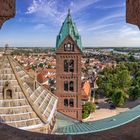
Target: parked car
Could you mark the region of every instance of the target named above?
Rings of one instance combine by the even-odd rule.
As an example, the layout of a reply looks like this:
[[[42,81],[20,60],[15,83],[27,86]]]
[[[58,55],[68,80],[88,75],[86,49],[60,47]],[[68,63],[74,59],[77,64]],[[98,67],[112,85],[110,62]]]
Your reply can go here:
[[[96,104],[96,109],[100,109],[101,108],[97,105]]]
[[[116,106],[111,102],[109,102],[109,109],[116,109]]]

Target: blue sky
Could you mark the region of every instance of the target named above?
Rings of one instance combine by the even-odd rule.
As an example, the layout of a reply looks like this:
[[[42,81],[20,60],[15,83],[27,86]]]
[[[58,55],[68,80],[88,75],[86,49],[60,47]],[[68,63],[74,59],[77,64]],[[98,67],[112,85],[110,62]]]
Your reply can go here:
[[[79,32],[82,37],[82,42],[84,47],[88,46],[97,47],[140,47],[140,32],[137,26],[132,25],[125,23],[125,0],[17,0],[16,17],[10,20],[5,23],[0,31],[0,46],[4,46],[7,42],[10,46],[17,47],[41,47],[39,46],[46,47],[55,47],[56,37],[65,18],[67,13],[68,8],[70,8],[72,16],[78,28]]]

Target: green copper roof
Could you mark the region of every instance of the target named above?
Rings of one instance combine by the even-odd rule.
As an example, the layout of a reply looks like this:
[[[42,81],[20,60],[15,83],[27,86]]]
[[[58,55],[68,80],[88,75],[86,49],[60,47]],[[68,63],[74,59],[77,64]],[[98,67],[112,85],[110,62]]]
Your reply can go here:
[[[72,19],[70,12],[70,9],[68,13],[68,14],[62,26],[58,36],[57,35],[56,45],[56,49],[60,47],[61,44],[68,35],[70,35],[75,42],[82,51],[82,47],[81,36],[79,34],[76,26]]]
[[[139,105],[135,107],[126,112],[121,113],[118,115],[108,118],[96,121],[88,122],[82,122],[84,123],[78,122],[72,122],[67,120],[67,122],[60,118],[56,119],[58,120],[55,132],[56,134],[60,134],[73,135],[82,134],[98,132],[102,131],[107,130],[121,126],[130,122],[140,117],[140,105]],[[63,122],[63,125],[59,125],[62,124]]]

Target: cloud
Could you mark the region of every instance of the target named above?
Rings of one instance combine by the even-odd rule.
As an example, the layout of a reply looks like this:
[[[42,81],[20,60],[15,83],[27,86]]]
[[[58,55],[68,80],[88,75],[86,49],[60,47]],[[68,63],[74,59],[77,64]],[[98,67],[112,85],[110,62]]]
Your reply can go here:
[[[114,28],[111,26],[117,27],[115,26],[121,23],[119,22],[117,22],[115,21],[119,19],[120,21],[120,18],[124,18],[124,14],[125,13],[116,11],[110,14],[106,14],[108,15],[101,17],[103,18],[100,18],[92,23],[92,24],[90,23],[85,26],[82,26],[80,32],[84,32],[84,34],[86,30],[87,32],[94,31],[99,32],[102,31],[103,29],[107,29],[111,28],[109,29]]]
[[[90,6],[97,3],[98,2],[102,1],[100,0],[81,0],[83,1],[79,0],[75,1],[76,0],[72,0],[71,3],[70,10],[71,8],[73,13],[74,13],[82,10],[88,7],[89,6]]]
[[[140,32],[138,28],[134,26],[128,25],[123,25],[121,28],[121,26],[117,28],[114,28],[110,29],[110,28],[105,30],[94,32],[92,39],[93,40],[94,40],[92,44],[95,46],[110,47],[139,47],[140,41],[140,37],[139,39],[140,33]]]
[[[137,38],[139,34],[140,37],[140,31],[137,29],[131,26],[125,26],[127,25],[123,26],[120,30],[120,37],[125,38],[133,38],[134,40],[135,36]],[[140,41],[140,38],[139,39]]]
[[[92,27],[87,29],[87,31],[93,31],[102,29],[108,27],[115,25],[114,23],[110,24],[105,24]]]
[[[36,14],[37,17],[42,18],[46,18],[52,21],[59,22],[57,21],[61,21],[62,16],[63,18],[63,13],[60,13],[57,9],[57,4],[56,0],[33,0],[32,4],[27,8],[26,14]]]
[[[110,5],[103,5],[95,6],[96,9],[102,9],[103,10],[115,8],[120,8],[125,7],[125,3],[120,3],[122,4]]]
[[[113,20],[115,22],[114,18],[115,19],[120,18],[124,18],[125,16],[126,15],[122,12],[120,12],[116,11],[115,13],[113,12],[112,14],[105,16],[102,18],[101,18],[94,23],[94,24],[98,24],[96,25],[103,23],[108,22]]]
[[[65,16],[66,16],[68,8],[70,8],[73,14],[74,13],[75,13],[82,10],[87,7],[100,1],[102,0],[81,0],[83,1],[79,0],[72,0],[66,3],[65,1],[51,0],[33,0],[31,4],[27,9],[26,14],[35,14],[37,17],[42,18],[47,18],[49,20],[53,21],[55,23],[62,23],[62,20],[63,22]]]
[[[38,24],[34,26],[34,29],[37,30],[41,30],[46,28],[46,25],[44,24]]]

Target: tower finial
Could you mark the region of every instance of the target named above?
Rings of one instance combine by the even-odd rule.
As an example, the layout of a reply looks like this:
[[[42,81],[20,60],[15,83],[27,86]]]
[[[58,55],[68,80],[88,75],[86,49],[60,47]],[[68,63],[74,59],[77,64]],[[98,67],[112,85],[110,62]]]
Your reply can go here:
[[[68,10],[68,15],[70,15],[70,7]]]

